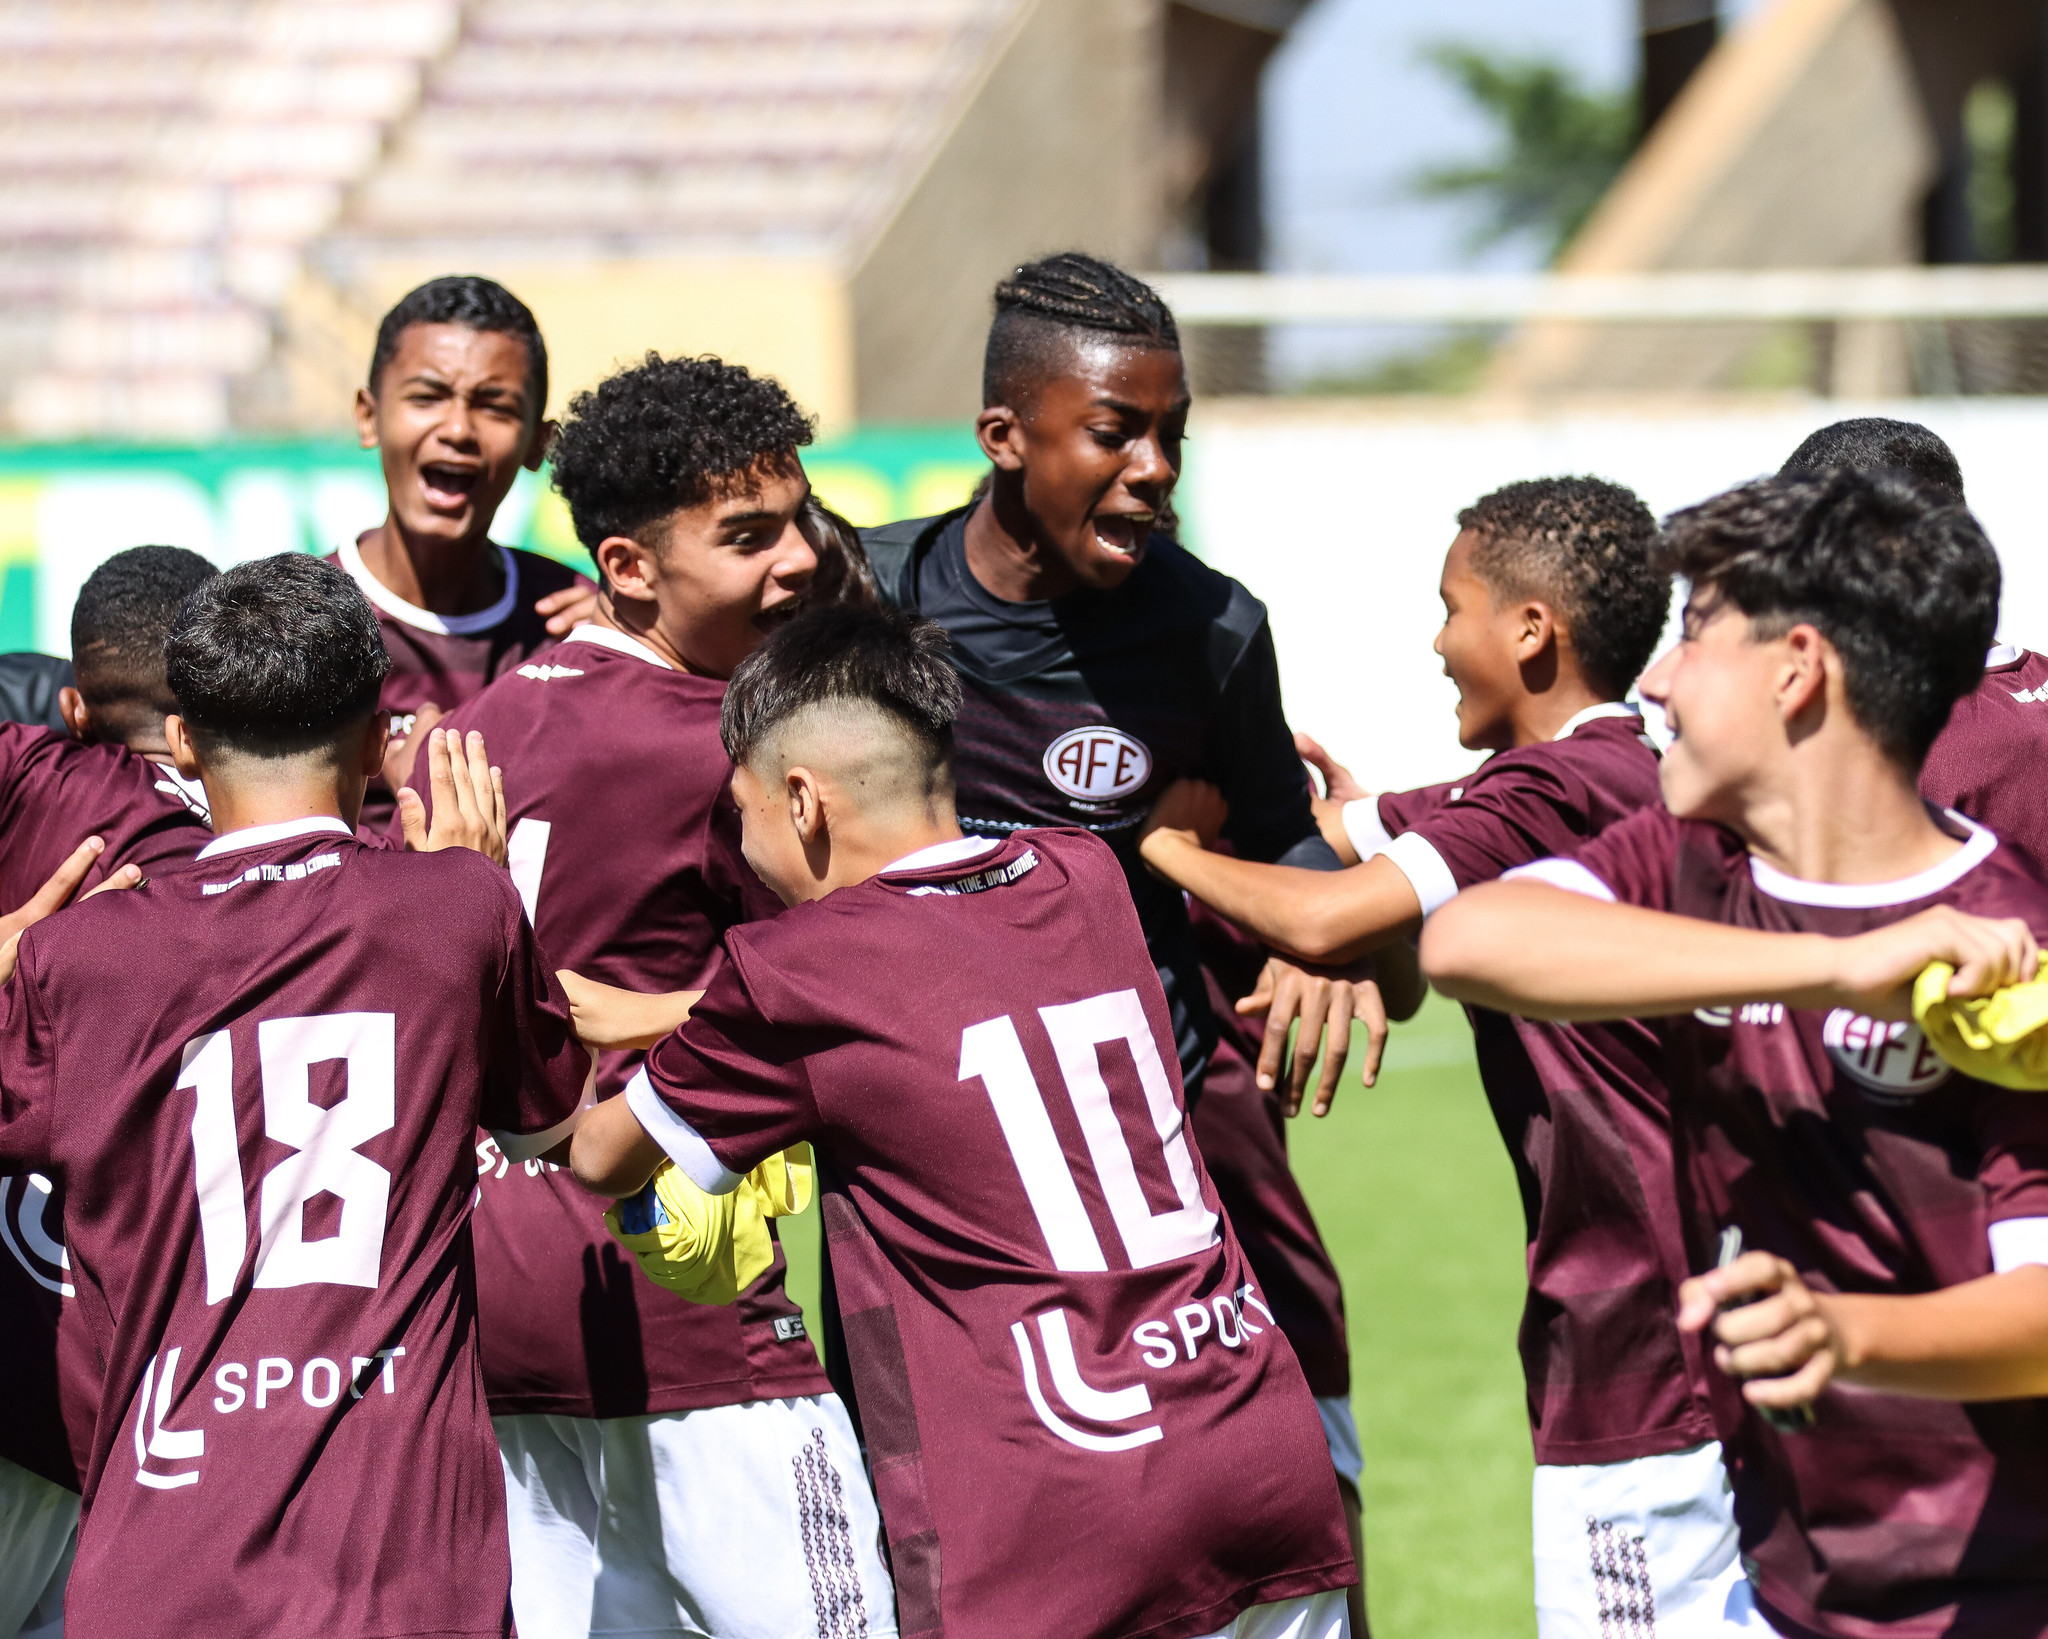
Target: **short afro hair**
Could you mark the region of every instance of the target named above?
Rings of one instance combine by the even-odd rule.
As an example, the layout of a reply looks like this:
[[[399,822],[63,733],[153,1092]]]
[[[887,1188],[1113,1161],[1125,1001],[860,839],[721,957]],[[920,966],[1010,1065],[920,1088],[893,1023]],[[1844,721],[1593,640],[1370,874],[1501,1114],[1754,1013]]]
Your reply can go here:
[[[266,758],[290,757],[333,748],[346,730],[374,714],[390,663],[375,613],[357,584],[335,564],[295,551],[244,563],[200,585],[185,598],[165,646],[168,680],[182,715],[204,751],[219,749]]]
[[[1073,342],[1089,335],[1125,346],[1180,351],[1179,332],[1170,309],[1154,289],[1110,263],[1079,252],[1065,252],[1018,267],[994,289],[995,312],[986,343],[983,372],[983,404],[1026,407],[1034,400],[1037,385],[1062,367]]]
[[[1659,560],[1690,583],[1695,600],[1733,605],[1762,637],[1776,636],[1803,622],[1816,628],[1841,654],[1848,705],[1858,724],[1897,764],[1916,772],[1958,699],[1977,685],[1996,629],[2001,582],[1998,558],[1974,517],[1961,505],[1945,504],[1898,472],[1860,472],[1836,467],[1817,476],[1761,479],[1674,514],[1666,522]]]
[[[368,373],[369,391],[377,394],[383,372],[397,354],[404,332],[414,325],[454,324],[477,332],[510,334],[523,342],[528,360],[530,416],[536,424],[545,413],[549,380],[546,348],[534,316],[528,307],[501,284],[477,275],[452,275],[435,278],[407,293],[385,314],[379,326]]]
[[[640,538],[648,528],[677,511],[704,503],[763,464],[789,459],[815,436],[813,424],[778,382],[712,356],[666,359],[651,350],[641,363],[621,370],[572,400],[552,452],[552,482],[567,504],[579,540],[592,552],[608,537]]]
[[[1924,425],[1879,417],[1860,417],[1835,422],[1809,435],[1779,469],[1779,477],[1814,476],[1839,467],[1861,472],[1893,471],[1906,476],[1943,504],[1965,505],[1964,484],[1958,461],[1945,441]]]
[[[178,707],[165,678],[164,643],[186,595],[219,573],[213,564],[193,551],[168,545],[146,545],[123,550],[104,561],[87,577],[74,605],[71,622],[71,644],[77,689],[110,733],[125,735],[148,719],[157,722]]]
[[[950,640],[937,623],[888,606],[863,607],[843,604],[809,608],[773,631],[733,673],[722,704],[720,726],[725,751],[736,765],[742,765],[790,719],[810,707],[839,703],[871,706],[905,727],[924,757],[928,779],[939,779],[952,764],[952,728],[961,705],[961,684],[950,659]]]
[[[1666,622],[1670,599],[1670,577],[1652,561],[1658,531],[1655,516],[1631,490],[1595,477],[1559,477],[1518,482],[1493,492],[1458,514],[1459,527],[1475,536],[1471,568],[1498,600],[1533,596],[1548,603],[1565,628],[1586,681],[1609,699],[1622,699],[1649,661]]]

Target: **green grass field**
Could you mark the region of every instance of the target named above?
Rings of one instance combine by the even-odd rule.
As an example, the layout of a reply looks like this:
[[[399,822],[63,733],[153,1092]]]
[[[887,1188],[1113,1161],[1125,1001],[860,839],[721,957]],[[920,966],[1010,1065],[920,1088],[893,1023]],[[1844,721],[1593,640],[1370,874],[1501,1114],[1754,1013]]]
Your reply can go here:
[[[1375,1639],[1524,1639],[1533,1633],[1528,1517],[1531,1458],[1514,1338],[1522,1294],[1522,1229],[1512,1174],[1479,1087],[1463,1014],[1434,996],[1414,1022],[1397,1028],[1379,1087],[1363,1090],[1353,1070],[1327,1120],[1298,1120],[1291,1133],[1295,1167],[1344,1278],[1353,1353],[1354,1399],[1364,1446],[1369,1601]],[[793,1294],[808,1308],[816,1304],[817,1220],[813,1212],[785,1229]]]

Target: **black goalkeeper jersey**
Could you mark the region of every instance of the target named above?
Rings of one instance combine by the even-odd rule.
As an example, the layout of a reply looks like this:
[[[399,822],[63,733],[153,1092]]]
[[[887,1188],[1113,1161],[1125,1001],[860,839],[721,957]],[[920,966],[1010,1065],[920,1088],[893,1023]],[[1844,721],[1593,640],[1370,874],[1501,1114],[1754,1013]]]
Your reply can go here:
[[[1225,834],[1242,858],[1324,869],[1341,865],[1316,828],[1309,784],[1282,710],[1276,658],[1264,607],[1237,582],[1211,569],[1170,539],[1154,534],[1134,574],[1113,591],[1082,590],[1048,602],[1010,604],[977,583],[965,563],[965,509],[862,531],[879,587],[886,599],[936,621],[949,632],[965,695],[956,733],[959,820],[967,834],[1000,837],[1025,826],[1080,826],[1112,846],[1123,868],[1170,1006],[1185,1082],[1196,1087],[1217,1034],[1181,891],[1145,870],[1135,844],[1153,800],[1172,779],[1191,775],[1217,784],[1230,805]]]

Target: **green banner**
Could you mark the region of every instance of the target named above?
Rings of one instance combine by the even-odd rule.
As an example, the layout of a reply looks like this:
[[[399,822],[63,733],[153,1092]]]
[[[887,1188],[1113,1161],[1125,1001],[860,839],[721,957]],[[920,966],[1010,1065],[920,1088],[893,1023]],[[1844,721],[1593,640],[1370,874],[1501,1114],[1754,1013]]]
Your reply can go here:
[[[377,455],[341,440],[240,440],[206,447],[57,445],[0,447],[0,653],[27,649],[66,654],[72,602],[89,572],[114,552],[146,542],[185,546],[224,566],[284,550],[327,552],[383,519],[386,508]],[[965,499],[985,468],[969,427],[868,429],[806,449],[805,465],[821,498],[860,525],[940,511]],[[523,474],[497,517],[494,538],[590,568],[571,527],[565,507],[541,474]]]

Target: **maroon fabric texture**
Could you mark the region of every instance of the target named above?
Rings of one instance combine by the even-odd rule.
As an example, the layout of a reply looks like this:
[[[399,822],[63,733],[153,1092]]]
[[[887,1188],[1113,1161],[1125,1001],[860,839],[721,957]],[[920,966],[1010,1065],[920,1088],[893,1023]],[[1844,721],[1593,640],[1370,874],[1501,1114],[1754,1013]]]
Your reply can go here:
[[[29,931],[0,1006],[0,1167],[46,1171],[62,1188],[80,1312],[109,1389],[92,1441],[80,1543],[67,1594],[66,1629],[80,1639],[151,1634],[505,1635],[509,1581],[502,1482],[477,1367],[468,1222],[478,1118],[504,1131],[544,1132],[576,1107],[588,1065],[503,872],[472,854],[390,854],[328,832],[270,843],[156,872],[147,887],[90,901]]]
[[[690,1022],[648,1057],[652,1089],[736,1171],[800,1139],[818,1144],[840,1312],[892,1557],[904,1635],[1064,1639],[1082,1633],[1180,1639],[1217,1630],[1249,1605],[1349,1585],[1355,1574],[1325,1443],[1307,1386],[1185,1133],[1180,1083],[1166,1003],[1114,854],[1083,832],[1024,830],[968,862],[877,877],[728,936],[729,957]]]
[[[1978,688],[1958,701],[1923,766],[1919,789],[1931,802],[1960,811],[1986,825],[2048,875],[2048,804],[2041,800],[2040,783],[2044,766],[2048,766],[2048,656],[2023,650],[2014,661],[1987,670]]]
[[[1350,1393],[1350,1365],[1342,1283],[1289,1164],[1285,1117],[1278,1089],[1263,1092],[1256,1083],[1256,1064],[1263,1037],[1263,1019],[1237,1016],[1233,1003],[1255,989],[1267,952],[1198,902],[1190,901],[1190,920],[1220,1034],[1190,1119],[1197,1145],[1252,1271],[1297,1356],[1314,1395],[1339,1398]]]
[[[43,728],[0,722],[0,912],[25,904],[86,836],[101,835],[108,846],[78,891],[87,892],[121,864],[136,863],[147,872],[190,857],[211,838],[211,831],[154,763],[122,747],[85,746]],[[0,1456],[75,1491],[80,1483],[58,1397],[59,1288],[68,1278],[49,1249],[63,1240],[61,1199],[47,1195],[25,1175],[0,1179],[0,1395]],[[97,1381],[88,1350],[65,1351],[77,1444],[88,1440]]]
[[[1739,1226],[1746,1246],[1786,1257],[1817,1290],[1885,1294],[1925,1293],[1990,1274],[1989,1225],[2001,1219],[2048,1216],[2048,1100],[1979,1083],[1948,1069],[1910,1022],[1886,1025],[1849,1014],[1757,1004],[1660,1022],[1672,1079],[1689,1234],[1696,1268],[1710,1263],[1719,1231]],[[1762,1599],[1780,1618],[1836,1639],[2048,1633],[2048,1401],[1958,1405],[1841,1385],[1821,1395],[1812,1431],[1781,1435],[1746,1409],[1728,1441],[1741,1535]],[[2048,884],[2004,845],[1951,881],[1908,902],[1853,908],[1806,905],[1765,892],[1732,833],[1653,809],[1607,831],[1577,857],[1623,901],[1740,927],[1841,936],[1888,924],[1939,903],[1986,916],[2017,916],[2048,934]]]
[[[418,707],[430,701],[449,712],[557,641],[533,606],[539,599],[588,579],[550,557],[508,548],[519,581],[511,610],[501,622],[483,632],[460,634],[437,632],[410,622],[373,603],[392,664],[380,698],[394,741],[410,733]],[[395,795],[380,776],[366,790],[360,825],[366,836],[382,833],[395,814]]]
[[[782,910],[739,853],[739,818],[726,789],[731,771],[717,732],[723,684],[577,639],[552,650],[538,676],[506,676],[449,718],[450,728],[480,730],[504,775],[518,880],[521,856],[542,848],[530,886],[537,938],[554,966],[641,992],[702,987],[728,927]],[[604,1229],[603,1205],[563,1170],[537,1160],[508,1165],[486,1138],[479,1146],[481,1189],[474,1225],[485,1380],[494,1413],[618,1417],[825,1392],[828,1386],[796,1305],[786,1296],[783,1256],[731,1306],[695,1305],[643,1278]],[[613,1096],[640,1062],[638,1053],[601,1055],[598,1096]],[[428,772],[422,761],[411,780],[431,809]]]
[[[1641,1024],[1565,1025],[1520,1019],[1470,1008],[1482,1081],[1513,1162],[1526,1216],[1529,1292],[1518,1336],[1536,1461],[1550,1465],[1609,1462],[1682,1449],[1713,1437],[1716,1424],[1703,1351],[1675,1328],[1676,1287],[1689,1272],[1673,1181],[1668,1104],[1657,1038]],[[1380,800],[1434,846],[1461,889],[1536,859],[1569,853],[1619,820],[1660,802],[1657,758],[1633,716],[1587,720],[1566,738],[1501,752],[1461,783]]]
[[[1460,797],[1474,776],[1469,775],[1455,781],[1438,783],[1403,792],[1382,792],[1375,797],[1375,806],[1382,825],[1390,836],[1396,836]]]

